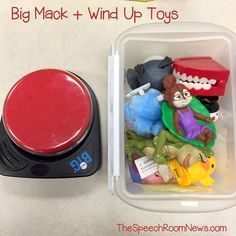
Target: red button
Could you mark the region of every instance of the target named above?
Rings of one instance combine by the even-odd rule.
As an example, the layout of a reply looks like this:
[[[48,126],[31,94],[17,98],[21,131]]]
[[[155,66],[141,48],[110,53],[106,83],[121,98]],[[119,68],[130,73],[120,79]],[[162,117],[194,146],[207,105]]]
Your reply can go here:
[[[71,148],[83,139],[90,127],[92,118],[92,104],[90,95],[84,83],[75,76],[68,72],[52,69],[47,69],[34,72],[24,77],[12,88],[5,101],[3,112],[3,118],[4,124],[10,138],[20,147],[26,151],[36,154],[47,155],[55,154],[66,151]]]

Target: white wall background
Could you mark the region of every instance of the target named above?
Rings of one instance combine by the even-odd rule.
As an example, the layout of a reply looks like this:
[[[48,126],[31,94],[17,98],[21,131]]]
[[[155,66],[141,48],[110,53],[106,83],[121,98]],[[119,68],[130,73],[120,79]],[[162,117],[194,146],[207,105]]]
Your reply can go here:
[[[78,23],[73,19],[63,22],[51,22],[39,21],[26,24],[10,21],[10,9],[13,5],[20,6],[26,9],[36,5],[40,6],[44,5],[56,9],[62,5],[70,11],[77,9],[85,12],[88,6],[95,7],[100,6],[111,9],[117,6],[134,6],[143,10],[147,6],[156,6],[161,9],[167,10],[178,9],[180,17],[178,21],[192,21],[213,23],[222,25],[236,32],[236,19],[235,15],[236,5],[235,0],[160,0],[144,4],[121,0],[85,1],[79,0],[61,1],[57,0],[51,1],[42,0],[32,1],[28,0],[14,1],[0,0],[0,103],[2,108],[3,101],[9,89],[22,76],[36,69],[54,67],[73,71],[89,82],[96,94],[100,104],[102,124],[103,146],[103,165],[101,170],[94,176],[84,179],[46,180],[37,180],[0,177],[0,236],[22,235],[26,236],[49,235],[97,235],[124,235],[117,232],[116,223],[151,225],[166,223],[174,225],[189,223],[215,225],[227,225],[229,233],[197,233],[192,235],[223,235],[236,236],[235,218],[236,214],[236,207],[221,212],[205,214],[170,214],[146,212],[134,208],[121,201],[117,196],[113,196],[107,191],[106,130],[107,82],[107,57],[112,41],[123,31],[134,25],[133,23],[125,20],[115,21],[101,21],[93,22],[84,17]],[[190,235],[190,233],[170,234],[157,233],[152,235]],[[152,22],[145,17],[137,24]]]

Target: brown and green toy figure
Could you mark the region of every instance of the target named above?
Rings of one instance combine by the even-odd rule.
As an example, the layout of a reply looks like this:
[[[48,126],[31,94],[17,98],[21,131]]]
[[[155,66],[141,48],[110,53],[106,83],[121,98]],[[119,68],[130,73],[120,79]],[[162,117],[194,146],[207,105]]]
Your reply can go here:
[[[144,156],[152,157],[157,164],[164,165],[168,164],[168,161],[174,158],[176,158],[183,167],[187,168],[195,163],[200,160],[205,161],[209,157],[214,155],[213,150],[205,147],[199,147],[191,145],[182,141],[178,139],[169,132],[163,129],[159,134],[153,138],[147,138],[143,136],[138,135],[132,131],[128,131],[126,135],[125,151],[127,155],[130,163],[132,160],[133,155]]]
[[[205,107],[201,103],[198,99],[192,96],[186,87],[182,84],[176,84],[176,78],[172,75],[167,75],[163,81],[164,89],[164,97],[165,101],[162,105],[162,119],[167,129],[176,137],[180,139],[185,142],[198,146],[207,147],[211,148],[215,144],[216,134],[215,124],[213,123],[209,113]]]

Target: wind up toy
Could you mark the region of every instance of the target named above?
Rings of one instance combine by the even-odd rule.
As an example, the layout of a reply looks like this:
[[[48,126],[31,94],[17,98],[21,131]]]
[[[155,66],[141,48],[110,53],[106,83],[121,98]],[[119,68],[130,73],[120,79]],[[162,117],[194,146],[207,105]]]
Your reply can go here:
[[[88,176],[94,174],[100,166],[101,155],[100,154],[100,130],[98,104],[95,96],[92,90],[84,80],[72,73],[65,71],[54,69],[47,69],[34,72],[25,76],[14,85],[7,96],[4,105],[0,129],[0,173],[7,176],[52,178],[65,177],[79,177]]]
[[[127,70],[126,76],[128,84],[132,90],[127,96],[128,99],[125,106],[126,131],[125,152],[127,156],[131,178],[133,182],[145,184],[153,184],[176,183],[182,187],[186,187],[195,184],[200,184],[204,186],[210,186],[214,184],[214,179],[210,176],[215,172],[217,164],[213,149],[217,136],[217,131],[214,121],[218,120],[219,112],[219,107],[218,100],[219,96],[224,96],[226,86],[229,76],[229,71],[210,57],[189,57],[172,59],[168,57],[157,57],[157,59],[152,59]]]

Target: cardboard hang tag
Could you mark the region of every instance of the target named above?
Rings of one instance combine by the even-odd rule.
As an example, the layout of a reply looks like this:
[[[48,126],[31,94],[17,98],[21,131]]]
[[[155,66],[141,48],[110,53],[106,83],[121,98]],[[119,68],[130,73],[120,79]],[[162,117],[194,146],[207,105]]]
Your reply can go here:
[[[141,158],[140,158],[136,160],[135,159],[135,164],[139,173],[140,177],[143,179],[144,179],[149,176],[157,172],[157,168],[158,168],[156,163],[153,160],[146,156],[145,156]]]

